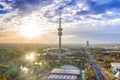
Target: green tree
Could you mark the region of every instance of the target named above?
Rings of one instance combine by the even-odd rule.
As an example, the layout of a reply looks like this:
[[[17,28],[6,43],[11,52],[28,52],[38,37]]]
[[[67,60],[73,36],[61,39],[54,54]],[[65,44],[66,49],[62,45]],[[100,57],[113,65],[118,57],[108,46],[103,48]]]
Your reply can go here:
[[[8,79],[6,80],[12,80],[16,79],[17,80],[18,74],[19,76],[20,69],[21,68],[19,68],[17,63],[12,62],[8,65],[9,66],[5,68],[3,72],[3,76],[6,78]]]

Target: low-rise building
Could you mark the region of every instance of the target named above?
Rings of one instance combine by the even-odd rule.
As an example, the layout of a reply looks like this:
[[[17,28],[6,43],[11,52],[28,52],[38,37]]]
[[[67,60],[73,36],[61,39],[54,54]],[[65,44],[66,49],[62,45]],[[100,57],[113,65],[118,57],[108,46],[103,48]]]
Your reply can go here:
[[[114,74],[118,72],[119,70],[120,72],[120,63],[111,63],[111,70]]]
[[[48,80],[80,80],[80,70],[74,67],[70,66],[70,67],[67,65],[66,66],[62,66],[62,68],[57,69],[53,69],[50,73],[48,77]],[[65,67],[69,67],[70,68],[67,68]],[[74,68],[74,69],[73,70],[73,68]]]

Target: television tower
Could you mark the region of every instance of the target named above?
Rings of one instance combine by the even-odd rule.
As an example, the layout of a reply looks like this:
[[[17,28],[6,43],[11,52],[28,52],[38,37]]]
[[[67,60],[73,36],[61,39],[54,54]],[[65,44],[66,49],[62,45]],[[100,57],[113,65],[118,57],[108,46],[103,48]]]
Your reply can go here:
[[[61,27],[61,10],[60,8],[59,19],[59,26],[58,30],[59,42],[59,50],[58,57],[61,62],[62,57],[61,54],[62,54],[61,45],[61,41],[62,31],[63,29]]]

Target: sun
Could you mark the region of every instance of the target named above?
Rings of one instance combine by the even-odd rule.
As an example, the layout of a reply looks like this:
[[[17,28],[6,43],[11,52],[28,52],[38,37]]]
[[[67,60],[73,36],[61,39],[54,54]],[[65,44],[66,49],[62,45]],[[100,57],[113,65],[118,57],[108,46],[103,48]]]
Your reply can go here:
[[[20,26],[20,31],[19,31],[22,36],[29,38],[34,38],[40,36],[42,34],[42,30],[39,25],[38,25],[34,23],[31,23],[27,24],[23,26],[24,25]]]

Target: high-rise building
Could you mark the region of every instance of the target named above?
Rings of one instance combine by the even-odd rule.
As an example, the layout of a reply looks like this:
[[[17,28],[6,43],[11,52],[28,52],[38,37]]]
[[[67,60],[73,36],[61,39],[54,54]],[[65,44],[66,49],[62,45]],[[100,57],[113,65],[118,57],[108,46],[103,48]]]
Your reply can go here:
[[[87,48],[89,48],[89,41],[87,41]]]

